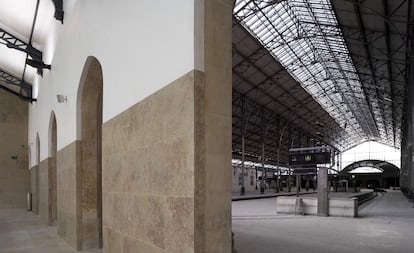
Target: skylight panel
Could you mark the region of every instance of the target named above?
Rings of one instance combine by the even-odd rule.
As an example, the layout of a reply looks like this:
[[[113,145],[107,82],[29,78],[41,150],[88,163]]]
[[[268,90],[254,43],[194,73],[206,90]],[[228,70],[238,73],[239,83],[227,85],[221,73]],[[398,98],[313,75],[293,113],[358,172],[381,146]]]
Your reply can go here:
[[[269,1],[256,1],[236,0],[235,16],[271,53],[292,75],[327,111],[331,112],[331,116],[335,118],[338,123],[349,121],[349,115],[347,106],[338,106],[334,101],[342,98],[332,91],[334,87],[340,87],[345,92],[352,94],[357,90],[350,87],[351,79],[353,85],[361,87],[356,71],[351,59],[332,9],[329,0],[291,0],[269,5]],[[247,3],[249,9],[260,10],[245,18],[246,13],[242,10]],[[375,127],[373,121],[368,120],[364,117],[356,115],[361,119],[365,118],[364,124],[371,128]],[[326,97],[322,102],[320,92],[325,92]],[[355,126],[354,131],[361,131],[359,127]],[[327,78],[333,78],[328,82],[323,80]],[[323,91],[330,90],[330,92]]]

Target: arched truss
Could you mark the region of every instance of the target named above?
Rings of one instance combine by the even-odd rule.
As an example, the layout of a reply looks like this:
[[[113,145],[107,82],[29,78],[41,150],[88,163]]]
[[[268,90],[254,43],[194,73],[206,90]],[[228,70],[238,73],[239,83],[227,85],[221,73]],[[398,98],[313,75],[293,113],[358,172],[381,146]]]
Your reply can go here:
[[[399,168],[395,165],[385,161],[377,160],[361,160],[363,161],[358,161],[351,164],[345,167],[340,173],[341,174],[345,175],[352,171],[352,170],[356,169],[360,167],[372,167],[377,169],[381,171],[385,174],[393,174],[397,175],[400,174],[400,168]]]

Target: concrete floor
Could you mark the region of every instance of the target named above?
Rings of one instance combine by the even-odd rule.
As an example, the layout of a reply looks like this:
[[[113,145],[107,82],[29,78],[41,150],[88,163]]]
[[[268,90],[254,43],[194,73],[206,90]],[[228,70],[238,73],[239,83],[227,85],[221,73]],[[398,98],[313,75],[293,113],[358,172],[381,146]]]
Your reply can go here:
[[[414,211],[413,204],[408,202],[400,192],[388,192],[362,206],[360,213],[361,217],[355,219],[351,218],[304,216],[276,215],[275,210],[275,199],[261,199],[233,202],[233,229],[235,233],[236,247],[239,253],[331,253],[347,253],[352,252],[371,253],[414,253]],[[57,236],[56,227],[49,227],[40,224],[39,217],[22,209],[13,209],[11,210],[0,210],[0,253],[73,253],[77,252],[68,246],[62,239]],[[98,253],[102,250],[81,251],[87,253]]]
[[[414,211],[413,204],[408,202],[400,192],[388,192],[363,205],[360,209],[360,218],[354,218],[279,215],[275,214],[275,199],[262,199],[233,202],[233,231],[235,235],[235,242],[238,253],[337,253],[348,253],[352,252],[365,253],[414,253]]]
[[[8,209],[6,210],[0,210],[0,253],[73,253],[78,252],[67,245],[65,241],[58,236],[56,227],[52,227],[43,225],[40,222],[39,216],[33,214],[22,209]],[[103,250],[96,250],[94,251],[81,251],[87,253],[99,253]]]

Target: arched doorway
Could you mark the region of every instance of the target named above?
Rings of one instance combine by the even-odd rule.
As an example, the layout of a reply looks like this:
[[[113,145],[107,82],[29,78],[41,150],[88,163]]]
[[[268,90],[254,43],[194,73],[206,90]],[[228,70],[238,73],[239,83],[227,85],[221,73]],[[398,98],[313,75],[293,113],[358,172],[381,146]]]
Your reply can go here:
[[[49,192],[49,225],[57,225],[57,129],[56,118],[54,112],[51,113],[49,128],[49,162],[48,166],[49,166],[48,172]]]
[[[95,57],[89,57],[86,62],[83,70],[78,95],[78,118],[79,122],[78,126],[80,135],[81,151],[80,185],[81,195],[80,203],[81,207],[80,220],[80,227],[81,249],[101,248],[103,243],[102,232],[102,135],[102,104],[103,86],[102,69],[100,64]]]

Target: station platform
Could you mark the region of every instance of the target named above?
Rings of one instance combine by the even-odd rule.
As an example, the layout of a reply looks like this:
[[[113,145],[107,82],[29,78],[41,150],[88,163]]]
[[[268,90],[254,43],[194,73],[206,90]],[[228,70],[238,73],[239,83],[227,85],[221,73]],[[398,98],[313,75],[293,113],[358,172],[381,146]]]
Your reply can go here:
[[[389,191],[385,193],[379,193],[376,198],[360,206],[358,218],[278,215],[275,210],[276,201],[272,199],[257,199],[232,202],[232,224],[235,235],[235,244],[238,253],[251,253],[255,252],[266,253],[293,253],[297,252],[316,253],[324,252],[347,253],[352,252],[375,253],[414,253],[413,233],[414,215],[414,205],[398,191]]]
[[[258,191],[250,192],[246,192],[245,195],[241,195],[237,192],[233,192],[232,196],[232,200],[234,201],[247,200],[257,199],[270,198],[274,198],[280,196],[295,196],[297,195],[296,190],[292,190],[291,192],[283,192],[275,193],[273,189],[272,191],[265,191],[263,195]],[[359,192],[355,193],[349,192],[329,192],[329,197],[338,198],[347,198],[358,197],[358,196],[366,194],[368,192],[372,192],[372,190],[366,190]],[[301,191],[299,194],[302,196],[306,196],[313,197],[317,196],[317,191],[310,190],[308,191]]]
[[[232,200],[234,201],[245,200],[256,199],[269,198],[273,198],[279,196],[294,196],[298,193],[296,193],[296,189],[294,189],[290,192],[283,192],[275,193],[274,189],[270,190],[266,190],[262,195],[260,192],[261,191],[246,192],[245,195],[240,195],[240,193],[238,192],[233,192],[232,195]],[[301,195],[308,194],[315,194],[316,192],[317,191],[310,190],[308,191],[301,191],[300,193]]]
[[[398,191],[390,191],[386,193],[379,193],[375,199],[364,204],[360,208],[360,218],[354,218],[281,215],[276,214],[274,197],[233,202],[232,223],[236,246],[238,253],[294,253],[298,252],[315,253],[325,252],[346,253],[352,252],[375,253],[414,253],[413,235],[414,213],[414,205],[410,202]],[[0,253],[73,253],[78,252],[70,247],[56,234],[56,227],[49,227],[41,224],[39,217],[23,209],[0,210]],[[81,251],[87,253],[102,253],[101,249],[93,251]],[[344,197],[348,196],[344,193]]]

